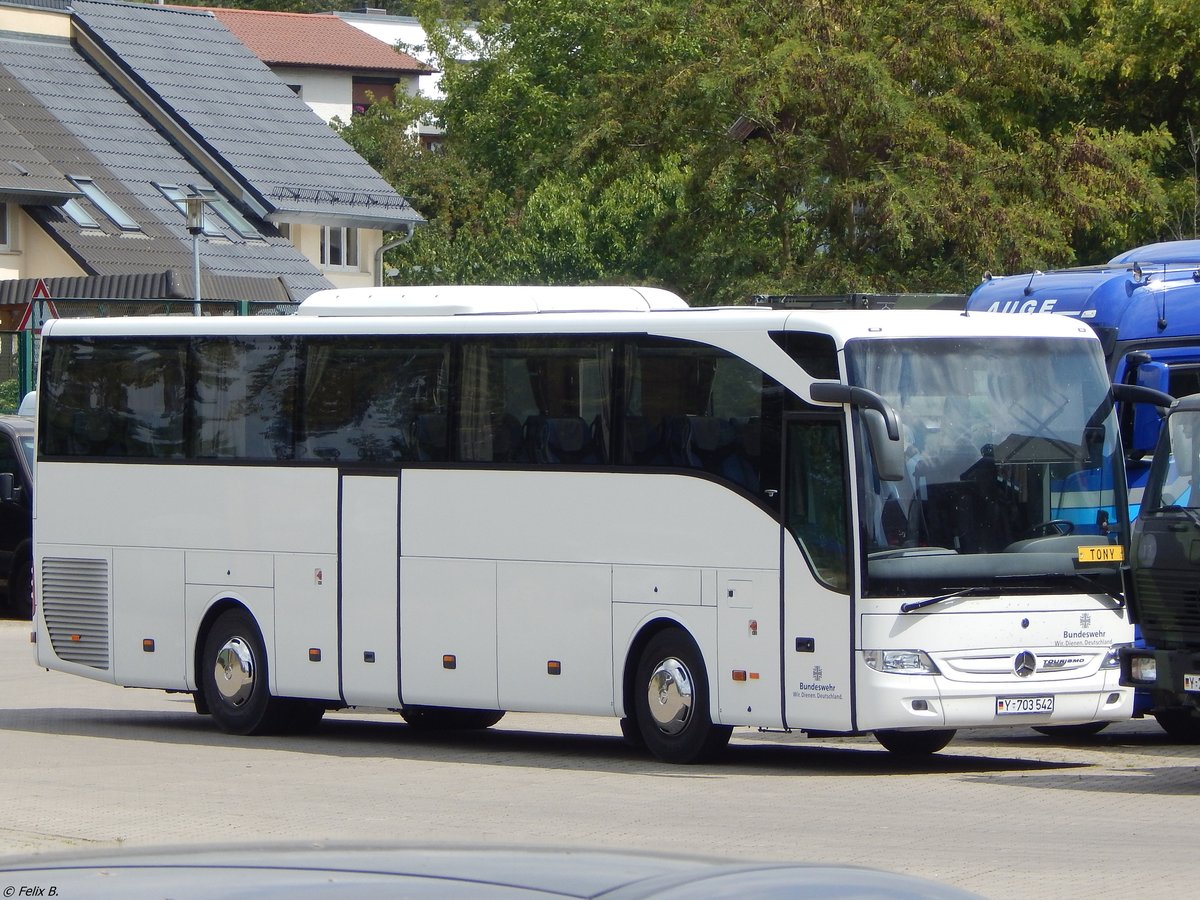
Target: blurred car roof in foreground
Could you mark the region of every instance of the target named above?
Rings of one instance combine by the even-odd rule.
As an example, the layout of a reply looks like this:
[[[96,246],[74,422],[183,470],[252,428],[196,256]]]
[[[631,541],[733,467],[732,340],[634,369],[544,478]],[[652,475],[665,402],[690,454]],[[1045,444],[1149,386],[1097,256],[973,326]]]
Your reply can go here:
[[[170,897],[180,900],[195,898],[336,897],[501,898],[603,898],[607,900],[715,900],[721,898],[866,898],[960,900],[979,896],[918,877],[850,866],[726,861],[601,851],[493,847],[474,849],[448,847],[361,847],[315,844],[294,846],[172,848],[63,855],[59,854],[0,860],[0,880],[16,888],[55,888],[57,897],[120,896],[125,900]]]

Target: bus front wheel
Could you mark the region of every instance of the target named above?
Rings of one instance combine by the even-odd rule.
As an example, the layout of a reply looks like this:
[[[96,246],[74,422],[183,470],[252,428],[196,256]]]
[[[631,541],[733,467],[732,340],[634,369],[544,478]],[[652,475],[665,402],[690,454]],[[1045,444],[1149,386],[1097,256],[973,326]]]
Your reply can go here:
[[[400,715],[410,727],[426,731],[449,730],[480,730],[489,728],[499,722],[504,716],[504,711],[497,710],[410,706],[400,710]]]
[[[200,669],[201,687],[205,704],[219,727],[227,733],[243,735],[259,734],[282,730],[287,726],[291,711],[286,701],[271,696],[268,686],[267,658],[261,634],[251,615],[243,609],[232,609],[221,614],[210,629],[205,640]]]
[[[937,752],[947,746],[957,733],[953,728],[943,730],[910,731],[898,730],[881,730],[874,733],[877,740],[881,745],[894,755],[906,757],[926,756]]]
[[[711,758],[724,748],[731,735],[732,727],[713,724],[710,714],[708,681],[700,651],[691,636],[679,628],[669,628],[652,637],[642,652],[636,672],[633,694],[636,725],[647,749],[663,762],[692,763]]]

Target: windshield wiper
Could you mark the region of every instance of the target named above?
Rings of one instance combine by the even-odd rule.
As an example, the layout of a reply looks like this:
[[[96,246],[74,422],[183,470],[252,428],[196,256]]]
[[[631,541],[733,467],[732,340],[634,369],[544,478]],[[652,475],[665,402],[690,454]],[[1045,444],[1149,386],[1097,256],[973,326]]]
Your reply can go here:
[[[1119,608],[1126,606],[1123,593],[1114,592],[1111,588],[1106,586],[1102,581],[1090,574],[1082,572],[1056,572],[1027,576],[1031,578],[1050,579],[1066,579],[1080,581],[1115,600]]]
[[[993,587],[975,586],[962,589],[954,592],[917,601],[903,603],[900,608],[900,613],[907,613],[954,598],[976,596],[987,594],[996,593],[997,589]]]
[[[1018,586],[998,584],[989,586],[975,586],[917,601],[905,602],[900,607],[900,613],[908,613],[952,599],[975,596],[996,595],[1016,591],[1028,592],[1042,590],[1036,584],[1025,584]],[[1081,581],[1115,600],[1120,608],[1125,606],[1123,594],[1115,593],[1099,580],[1086,573],[1074,572],[1047,572],[1049,573],[1025,574],[1017,576],[998,576],[998,581],[1005,577],[1025,581],[1070,579]]]

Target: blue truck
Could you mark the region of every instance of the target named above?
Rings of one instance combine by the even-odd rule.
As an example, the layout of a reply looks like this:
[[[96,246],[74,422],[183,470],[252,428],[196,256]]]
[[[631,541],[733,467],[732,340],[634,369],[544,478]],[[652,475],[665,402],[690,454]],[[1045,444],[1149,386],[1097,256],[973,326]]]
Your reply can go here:
[[[967,299],[966,312],[994,312],[1012,314],[1057,314],[1076,318],[1093,329],[1101,340],[1113,384],[1135,384],[1177,397],[1200,393],[1200,240],[1154,243],[1122,253],[1103,265],[1031,272],[998,277],[988,274]],[[1161,425],[1162,409],[1147,403],[1124,403],[1119,411],[1125,454],[1131,519],[1138,515]],[[1196,739],[1196,726],[1157,704],[1150,690],[1139,689],[1135,696],[1134,716],[1152,715],[1173,738]],[[1110,524],[1102,511],[1082,510],[1071,527],[1081,531],[1106,530]],[[1146,647],[1139,633],[1138,647]]]

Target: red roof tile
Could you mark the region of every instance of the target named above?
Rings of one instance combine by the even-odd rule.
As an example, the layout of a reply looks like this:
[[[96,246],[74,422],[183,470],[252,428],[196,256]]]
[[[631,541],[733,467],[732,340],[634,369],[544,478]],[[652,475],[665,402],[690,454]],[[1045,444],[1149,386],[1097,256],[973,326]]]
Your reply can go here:
[[[435,70],[411,56],[331,15],[276,12],[221,8],[206,8],[267,65],[285,65],[406,74],[425,74]]]

